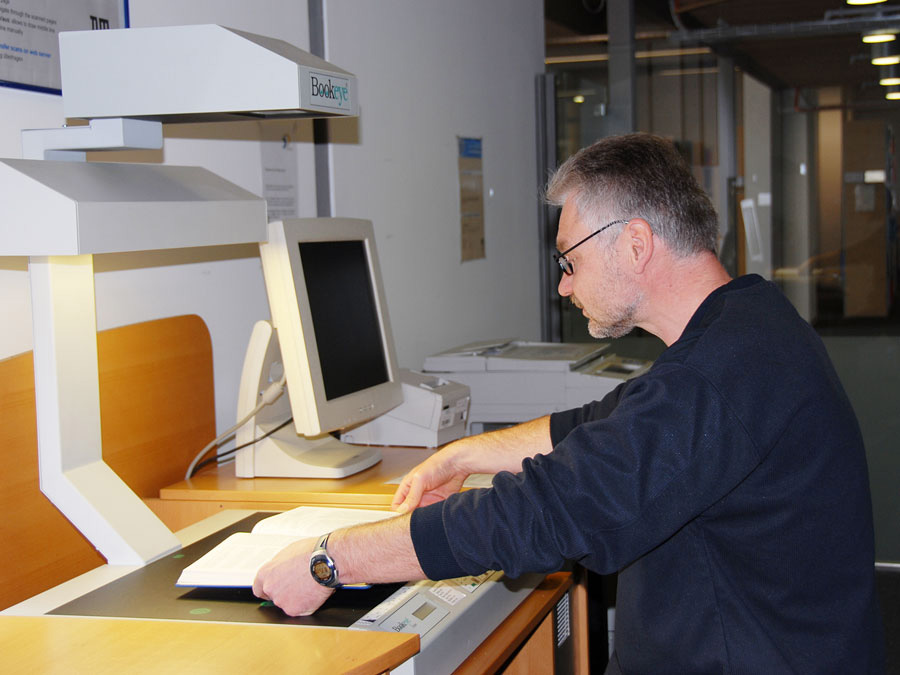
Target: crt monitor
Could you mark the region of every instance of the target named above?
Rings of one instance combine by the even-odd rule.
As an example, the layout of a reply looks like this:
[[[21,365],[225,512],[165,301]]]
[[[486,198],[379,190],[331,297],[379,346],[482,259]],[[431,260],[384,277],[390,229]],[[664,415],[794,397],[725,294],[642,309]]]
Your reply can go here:
[[[237,453],[237,476],[341,477],[366,468],[381,459],[379,449],[345,444],[329,435],[379,416],[402,402],[402,391],[375,245],[373,226],[368,220],[336,218],[273,220],[269,225],[267,242],[259,245],[272,322],[259,322],[254,328],[246,355],[239,396],[238,419],[255,407],[264,388],[284,376],[288,393],[260,411],[238,431],[237,444],[253,443]],[[251,442],[269,433],[292,415],[294,422],[260,441]]]

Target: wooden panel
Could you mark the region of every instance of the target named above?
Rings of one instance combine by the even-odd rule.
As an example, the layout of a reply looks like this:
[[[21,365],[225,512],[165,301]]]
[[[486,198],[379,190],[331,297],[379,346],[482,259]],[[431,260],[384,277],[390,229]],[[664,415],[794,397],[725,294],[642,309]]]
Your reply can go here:
[[[498,672],[502,669],[516,650],[534,637],[537,641],[527,650],[527,655],[520,665],[525,663],[541,654],[550,660],[544,663],[546,672],[552,672],[552,653],[553,642],[551,637],[549,646],[540,634],[535,636],[535,631],[548,615],[552,615],[552,610],[560,599],[573,584],[572,574],[565,572],[558,572],[547,576],[544,580],[469,656],[455,671],[455,675],[481,675]]]
[[[55,508],[39,491],[33,371],[33,358],[30,352],[0,362],[0,408],[3,422],[0,426],[0,445],[3,453],[4,469],[0,483],[0,500],[3,516],[0,520],[0,537],[4,552],[0,560],[0,607],[6,607],[106,562],[90,544]]]
[[[570,596],[571,600],[572,634],[574,654],[574,667],[576,675],[587,675],[590,671],[589,645],[590,641],[588,606],[588,575],[586,570],[577,564],[573,573],[574,583]]]
[[[98,333],[98,344],[103,452],[104,458],[114,471],[141,497],[157,497],[160,488],[181,479],[193,456],[215,436],[214,386],[211,342],[206,326],[200,317],[192,315],[131,325]]]
[[[98,339],[102,432],[105,459],[140,496],[155,496],[159,488],[180,478],[193,455],[215,435],[215,421],[211,344],[204,322],[194,315],[147,322],[100,332]],[[0,608],[4,608],[104,563],[104,559],[39,491],[32,353],[27,353],[0,361],[0,439],[5,467],[0,482],[0,538],[5,552],[0,558]]]
[[[504,675],[550,675],[555,672],[554,663],[554,625],[553,614],[551,611],[544,619],[528,640],[508,663],[503,670]]]

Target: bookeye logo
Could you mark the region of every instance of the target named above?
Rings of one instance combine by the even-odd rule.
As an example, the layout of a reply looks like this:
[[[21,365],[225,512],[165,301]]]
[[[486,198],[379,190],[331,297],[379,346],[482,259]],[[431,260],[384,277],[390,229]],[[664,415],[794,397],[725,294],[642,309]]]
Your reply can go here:
[[[310,73],[310,79],[312,102],[319,105],[335,108],[346,109],[350,107],[350,101],[349,80],[319,73]]]

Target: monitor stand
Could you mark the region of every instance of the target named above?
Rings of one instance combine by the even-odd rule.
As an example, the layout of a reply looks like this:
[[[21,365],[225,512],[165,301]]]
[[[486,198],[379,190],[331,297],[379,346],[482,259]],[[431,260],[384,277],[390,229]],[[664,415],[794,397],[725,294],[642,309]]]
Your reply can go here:
[[[308,437],[298,434],[293,423],[289,423],[262,440],[252,443],[254,439],[261,438],[291,417],[291,409],[286,388],[272,404],[263,408],[237,430],[236,445],[252,444],[236,453],[236,476],[243,478],[263,477],[342,478],[364,470],[381,460],[381,450],[377,447],[349,445],[327,434],[315,437]],[[263,391],[273,382],[277,382],[282,377],[283,369],[277,336],[270,322],[261,320],[255,324],[248,346],[243,367],[238,399],[237,419],[241,420],[256,407]]]

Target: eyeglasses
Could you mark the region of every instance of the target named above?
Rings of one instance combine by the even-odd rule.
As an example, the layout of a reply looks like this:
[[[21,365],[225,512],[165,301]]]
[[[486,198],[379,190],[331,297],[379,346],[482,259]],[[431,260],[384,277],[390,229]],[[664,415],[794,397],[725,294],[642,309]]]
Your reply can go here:
[[[573,250],[593,237],[610,227],[617,224],[623,224],[629,222],[626,220],[614,220],[595,231],[572,246],[563,252],[552,255],[554,259],[561,269],[567,275],[571,275],[575,272],[572,262],[568,260],[566,256]]]

